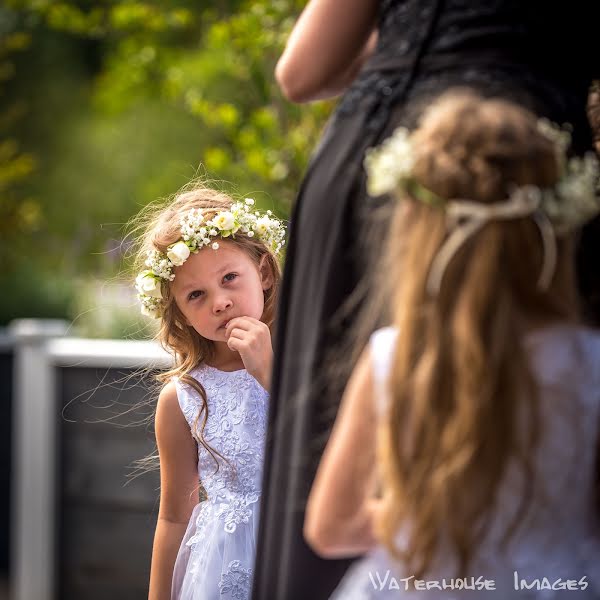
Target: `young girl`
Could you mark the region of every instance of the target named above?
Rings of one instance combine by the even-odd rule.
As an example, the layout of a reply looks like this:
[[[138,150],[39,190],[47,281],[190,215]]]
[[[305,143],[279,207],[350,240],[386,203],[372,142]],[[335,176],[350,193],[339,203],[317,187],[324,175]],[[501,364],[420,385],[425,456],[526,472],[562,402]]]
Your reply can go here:
[[[426,112],[413,135],[402,129],[366,158],[371,195],[392,192],[399,197],[381,279],[393,327],[376,331],[352,375],[309,498],[304,529],[306,540],[320,555],[331,558],[368,553],[350,569],[333,596],[340,599],[367,598],[600,598],[600,539],[596,491],[600,409],[600,333],[579,323],[574,270],[574,240],[581,225],[600,211],[600,203],[594,194],[599,170],[594,157],[566,160],[568,136],[513,104],[457,92],[443,97]]]
[[[143,313],[160,319],[159,341],[174,355],[175,366],[160,378],[165,382],[156,409],[155,429],[161,469],[161,497],[152,558],[149,598],[155,600],[249,599],[255,553],[269,383],[272,358],[271,335],[280,270],[276,257],[283,245],[284,228],[280,220],[253,210],[253,201],[233,202],[227,195],[202,187],[195,187],[179,194],[148,221],[140,255],[146,266],[136,279]],[[207,499],[199,503],[199,478]]]

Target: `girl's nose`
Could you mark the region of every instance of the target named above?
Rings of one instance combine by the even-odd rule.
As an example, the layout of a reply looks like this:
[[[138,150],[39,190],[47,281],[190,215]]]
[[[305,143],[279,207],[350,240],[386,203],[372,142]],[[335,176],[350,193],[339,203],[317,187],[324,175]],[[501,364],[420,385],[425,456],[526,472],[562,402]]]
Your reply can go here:
[[[227,297],[221,296],[214,299],[213,310],[214,314],[219,314],[232,306],[232,301]]]

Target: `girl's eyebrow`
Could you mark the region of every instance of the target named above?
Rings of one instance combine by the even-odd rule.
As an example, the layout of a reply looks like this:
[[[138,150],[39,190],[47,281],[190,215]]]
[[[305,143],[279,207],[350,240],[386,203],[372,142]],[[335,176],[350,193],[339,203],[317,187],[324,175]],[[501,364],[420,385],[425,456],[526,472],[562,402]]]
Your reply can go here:
[[[232,269],[235,267],[236,263],[228,262],[230,263],[226,263],[222,268],[217,271],[219,274]]]

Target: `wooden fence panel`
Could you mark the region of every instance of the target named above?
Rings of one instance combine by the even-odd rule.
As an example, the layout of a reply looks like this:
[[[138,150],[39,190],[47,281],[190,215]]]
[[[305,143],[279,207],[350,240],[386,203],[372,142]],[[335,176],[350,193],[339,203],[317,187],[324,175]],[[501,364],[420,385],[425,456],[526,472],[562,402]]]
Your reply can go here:
[[[63,408],[59,428],[59,450],[58,581],[59,597],[63,600],[95,599],[132,600],[147,598],[147,591],[152,543],[158,507],[159,479],[157,470],[131,480],[127,478],[133,461],[146,456],[154,450],[154,440],[151,427],[137,424],[152,412],[148,407],[133,409],[140,402],[155,395],[149,395],[149,378],[142,379],[123,369],[73,368],[59,368],[57,380],[58,397]]]

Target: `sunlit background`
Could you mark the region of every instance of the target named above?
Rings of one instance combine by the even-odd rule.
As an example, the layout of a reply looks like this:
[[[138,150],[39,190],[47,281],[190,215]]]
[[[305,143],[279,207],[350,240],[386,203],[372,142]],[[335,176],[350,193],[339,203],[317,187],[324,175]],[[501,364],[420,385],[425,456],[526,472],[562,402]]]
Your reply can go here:
[[[41,600],[79,598],[145,598],[158,494],[156,473],[143,476],[125,487],[129,466],[154,448],[151,427],[135,426],[139,415],[125,412],[135,403],[153,396],[149,385],[129,376],[146,363],[150,342],[142,348],[133,340],[152,337],[154,329],[138,313],[130,268],[130,220],[146,203],[169,196],[198,174],[218,182],[217,186],[240,197],[253,196],[258,206],[287,219],[298,185],[332,104],[294,106],[282,98],[272,74],[286,38],[304,3],[299,1],[90,1],[5,0],[0,7],[0,286],[0,478],[0,600]]]
[[[0,110],[0,211],[1,243],[0,288],[11,292],[0,295],[0,324],[18,317],[67,317],[78,334],[95,337],[133,337],[144,335],[131,304],[133,296],[119,285],[128,263],[122,259],[128,248],[125,225],[145,203],[171,194],[197,174],[221,181],[220,187],[241,195],[252,195],[260,207],[273,209],[286,218],[305,165],[330,106],[325,104],[297,107],[282,99],[273,77],[274,66],[303,1],[206,1],[199,2],[155,1],[56,2],[40,0],[8,1],[0,9],[0,80],[2,87]]]

